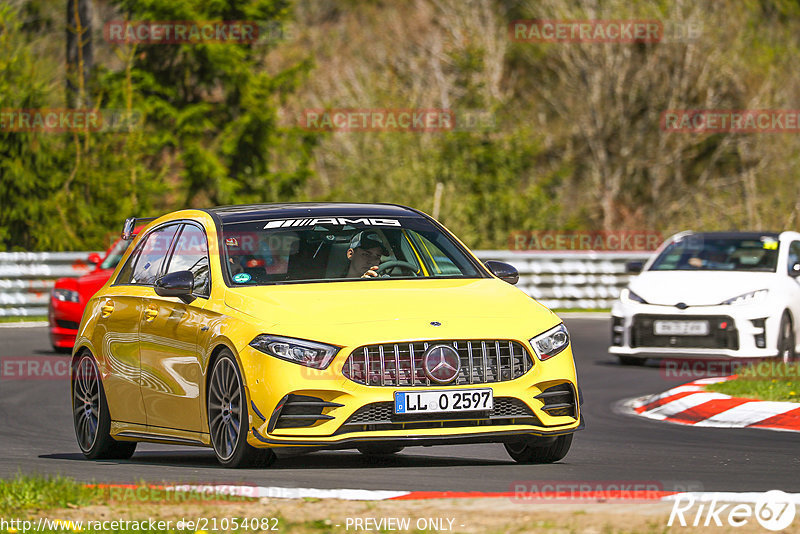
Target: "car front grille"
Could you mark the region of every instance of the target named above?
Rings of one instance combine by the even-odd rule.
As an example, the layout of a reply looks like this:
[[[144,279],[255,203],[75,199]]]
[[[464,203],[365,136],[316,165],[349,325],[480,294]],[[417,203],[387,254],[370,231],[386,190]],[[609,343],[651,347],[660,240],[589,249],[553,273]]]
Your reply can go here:
[[[541,426],[541,423],[530,408],[521,400],[513,397],[496,397],[494,401],[494,405],[492,411],[476,412],[463,412],[420,414],[412,416],[404,414],[394,414],[394,404],[390,402],[379,402],[366,405],[359,409],[344,422],[337,433],[368,431],[405,430],[431,428],[443,428],[466,427],[490,425],[527,424]]]
[[[501,382],[519,378],[532,368],[533,362],[528,352],[521,343],[515,341],[499,340],[439,341],[392,343],[363,346],[354,350],[344,365],[344,373],[347,378],[360,384],[375,386],[392,386],[424,387],[432,385],[423,368],[423,355],[429,346],[447,345],[455,348],[459,355],[461,367],[456,379],[444,386],[455,386]]]
[[[59,328],[74,330],[78,329],[79,325],[77,322],[71,321],[66,320],[56,319],[56,323]]]
[[[727,316],[647,315],[646,314],[634,315],[631,330],[631,348],[642,347],[697,348],[739,350],[739,338],[733,319]],[[692,335],[655,335],[654,330],[654,324],[655,320],[665,320],[688,321],[705,320],[709,322],[709,334],[704,336]]]

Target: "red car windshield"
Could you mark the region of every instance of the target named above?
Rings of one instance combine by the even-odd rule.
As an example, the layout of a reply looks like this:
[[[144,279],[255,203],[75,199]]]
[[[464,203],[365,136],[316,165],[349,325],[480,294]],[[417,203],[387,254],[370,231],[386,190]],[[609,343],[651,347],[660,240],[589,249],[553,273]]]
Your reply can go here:
[[[114,269],[122,258],[128,246],[132,242],[120,239],[114,243],[99,267],[101,269]]]

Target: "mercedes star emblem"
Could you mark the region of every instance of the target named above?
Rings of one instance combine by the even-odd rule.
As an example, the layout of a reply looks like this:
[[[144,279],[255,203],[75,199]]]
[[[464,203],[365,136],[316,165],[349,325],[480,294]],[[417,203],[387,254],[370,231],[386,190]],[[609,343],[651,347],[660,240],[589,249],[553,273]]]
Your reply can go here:
[[[423,368],[427,377],[440,384],[446,384],[451,382],[456,379],[459,373],[461,366],[459,354],[453,347],[445,345],[435,345],[427,349],[423,357]]]

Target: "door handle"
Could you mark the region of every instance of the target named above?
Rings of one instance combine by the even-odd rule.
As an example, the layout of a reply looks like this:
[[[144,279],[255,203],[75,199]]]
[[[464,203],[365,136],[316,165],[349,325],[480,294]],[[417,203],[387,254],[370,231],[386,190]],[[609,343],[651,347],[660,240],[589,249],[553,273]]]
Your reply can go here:
[[[158,308],[154,306],[153,306],[146,308],[144,311],[145,320],[149,322],[155,319],[158,315]]]
[[[113,301],[107,301],[101,308],[101,316],[105,318],[109,316],[114,310],[114,305]]]

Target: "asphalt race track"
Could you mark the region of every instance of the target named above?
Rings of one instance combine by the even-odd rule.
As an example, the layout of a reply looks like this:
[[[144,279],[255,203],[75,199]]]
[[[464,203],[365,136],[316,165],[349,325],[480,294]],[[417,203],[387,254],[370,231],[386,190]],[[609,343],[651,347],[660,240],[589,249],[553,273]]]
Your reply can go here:
[[[557,464],[521,466],[511,461],[501,444],[411,448],[390,459],[371,460],[354,451],[317,452],[310,454],[280,453],[277,463],[270,469],[231,470],[218,467],[211,449],[187,448],[142,443],[129,461],[86,461],[79,452],[73,432],[67,380],[18,380],[3,378],[0,384],[0,476],[7,477],[20,473],[62,474],[83,480],[114,483],[148,481],[238,483],[290,487],[509,492],[515,481],[653,481],[671,487],[710,491],[764,491],[774,489],[800,493],[800,433],[747,429],[693,428],[657,422],[618,413],[613,408],[622,399],[663,391],[681,383],[664,379],[658,367],[621,367],[606,352],[609,327],[608,319],[566,319],[571,334],[584,399],[583,412],[588,428],[577,434],[567,458]],[[69,358],[51,352],[45,327],[4,327],[0,329],[0,358],[45,357],[56,360]]]

